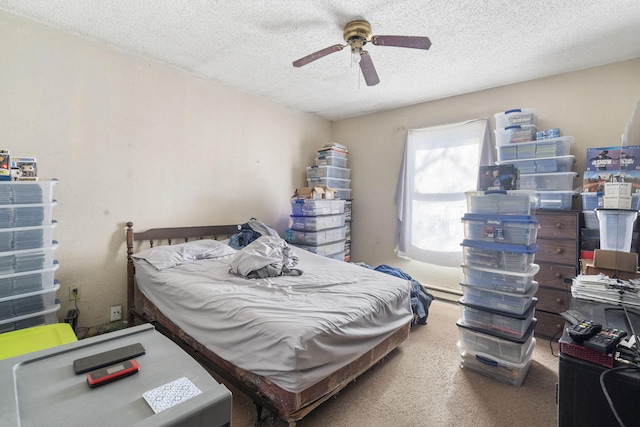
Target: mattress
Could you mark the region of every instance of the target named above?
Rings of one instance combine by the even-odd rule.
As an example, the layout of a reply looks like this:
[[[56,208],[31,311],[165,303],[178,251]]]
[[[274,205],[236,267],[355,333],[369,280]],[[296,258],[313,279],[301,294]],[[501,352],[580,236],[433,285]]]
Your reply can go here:
[[[323,257],[300,249],[295,249],[300,261],[296,267],[303,271],[302,276],[283,276],[261,279],[247,279],[229,271],[229,258],[198,260],[160,271],[143,260],[134,259],[137,285],[142,293],[179,327],[219,356],[239,367],[265,377],[284,389],[296,393],[305,389],[364,354],[412,319],[410,300],[411,282],[367,268]]]

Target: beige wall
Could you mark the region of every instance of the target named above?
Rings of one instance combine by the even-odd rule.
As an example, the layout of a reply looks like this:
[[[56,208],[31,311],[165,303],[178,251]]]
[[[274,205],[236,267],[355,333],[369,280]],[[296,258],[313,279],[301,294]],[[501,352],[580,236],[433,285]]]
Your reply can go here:
[[[61,265],[56,277],[62,283],[59,295],[63,305],[59,313],[62,319],[72,304],[68,301],[69,287],[80,287],[80,325],[89,326],[107,322],[110,304],[125,304],[125,222],[132,221],[140,230],[160,226],[235,223],[256,216],[281,230],[288,225],[289,199],[295,188],[305,183],[305,166],[313,162],[317,148],[330,141],[330,122],[275,105],[169,67],[129,56],[111,48],[0,12],[0,146],[11,150],[12,155],[36,156],[41,178],[59,178],[54,194],[58,201],[53,217],[60,223],[53,235],[61,243],[55,254]]]
[[[352,169],[353,223],[353,261],[361,261],[371,265],[388,264],[398,266],[424,284],[456,289],[463,276],[459,268],[444,268],[398,258],[394,253],[395,213],[394,196],[407,129],[432,126],[481,117],[490,117],[494,127],[493,114],[516,107],[532,107],[537,109],[540,119],[539,127],[543,129],[559,127],[564,135],[572,135],[577,139],[572,151],[576,158],[575,171],[582,172],[585,167],[586,148],[620,144],[621,135],[640,97],[640,59],[628,61],[473,93],[337,122],[333,124],[332,139],[350,148],[349,165]],[[582,173],[575,183],[576,188],[581,185]],[[455,170],[452,175],[442,179],[455,179]],[[579,201],[574,204],[574,209],[580,209]]]

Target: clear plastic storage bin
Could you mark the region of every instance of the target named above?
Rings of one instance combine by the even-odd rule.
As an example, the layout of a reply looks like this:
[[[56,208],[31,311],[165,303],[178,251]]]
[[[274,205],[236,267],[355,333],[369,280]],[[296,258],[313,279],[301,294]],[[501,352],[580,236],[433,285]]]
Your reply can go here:
[[[461,317],[460,322],[462,325],[472,327],[502,336],[506,338],[520,338],[524,336],[534,320],[535,305],[538,298],[534,298],[532,303],[528,310],[520,316],[479,307],[467,303],[463,296],[458,302],[461,310]]]
[[[59,266],[58,262],[54,260],[54,263],[52,267],[36,270],[0,275],[0,298],[12,296],[32,292],[37,292],[43,290],[50,290],[55,284],[54,275]]]
[[[50,203],[32,204],[22,204],[0,205],[0,228],[25,227],[47,225],[52,223],[52,209],[56,204],[56,200]]]
[[[326,215],[313,217],[301,216],[291,216],[291,229],[301,231],[316,231],[334,228],[343,227],[345,224],[345,214],[339,214],[337,215]]]
[[[342,168],[331,166],[310,166],[306,168],[307,174],[307,179],[320,178],[326,178],[349,179],[350,177],[350,169],[346,168]]]
[[[498,161],[497,164],[500,165],[511,164],[515,165],[521,175],[526,174],[542,173],[565,172],[571,172],[575,162],[575,156],[571,155],[566,156],[559,156],[544,158],[508,160],[509,161]]]
[[[315,162],[317,166],[333,166],[343,168],[347,167],[347,156],[338,156],[333,153],[329,153],[325,155],[320,155],[316,157]]]
[[[485,242],[465,239],[461,244],[463,252],[463,261],[465,265],[502,270],[512,272],[525,272],[534,261],[535,254],[539,248],[535,243],[528,245],[518,245],[489,242]]]
[[[535,326],[535,321],[530,325],[529,329],[522,338],[516,339],[508,339],[495,336],[487,333],[481,332],[476,329],[462,325],[459,320],[457,323],[460,335],[460,342],[463,348],[474,353],[482,353],[493,358],[497,358],[514,363],[521,363],[527,359],[529,349],[533,340],[533,330]]]
[[[13,251],[0,252],[0,275],[8,274],[27,271],[36,270],[53,267],[54,257],[54,252],[58,244],[54,241],[51,245],[37,249],[32,249]]]
[[[556,173],[547,173],[525,174],[520,176],[519,181],[520,189],[524,190],[543,191],[572,191],[574,179],[578,177],[578,173],[574,172],[558,172]]]
[[[489,214],[512,215],[532,215],[535,208],[535,193],[531,191],[513,190],[507,190],[505,191],[478,191],[465,193],[467,204],[467,212],[474,214]]]
[[[498,160],[502,161],[520,159],[544,158],[570,155],[571,146],[575,143],[575,138],[569,136],[556,138],[520,143],[515,143],[504,145],[497,145]]]
[[[598,208],[603,208],[603,192],[581,192],[582,206],[583,210],[588,211],[592,211]],[[640,193],[632,193],[632,202],[631,209],[636,210],[640,210]]]
[[[480,352],[475,352],[465,348],[463,343],[459,341],[457,345],[461,359],[461,368],[469,370],[509,385],[516,387],[521,386],[527,374],[532,362],[532,355],[537,341],[533,338],[529,347],[526,351],[522,362],[517,363],[494,357],[490,355]]]
[[[54,306],[46,310],[30,314],[18,316],[2,320],[0,320],[0,333],[6,332],[38,326],[58,323],[56,312],[60,309],[60,304],[56,303]]]
[[[494,215],[472,214],[465,214],[462,220],[464,228],[464,235],[465,239],[477,240],[490,242],[505,243],[523,245],[528,245],[535,242],[540,225],[535,217],[528,215]]]
[[[55,293],[59,290],[60,286],[56,280],[53,287],[36,291],[1,297],[0,298],[0,321],[22,316],[26,316],[54,308],[56,303],[55,298]]]
[[[531,287],[525,293],[521,294],[491,290],[484,288],[472,286],[464,282],[460,284],[462,288],[465,299],[468,303],[477,306],[500,311],[511,314],[520,315],[524,314],[530,307],[539,285],[535,280]]]
[[[345,200],[325,199],[296,199],[291,200],[292,210],[292,215],[297,216],[312,216],[325,215],[340,214],[344,213],[345,204]]]
[[[536,139],[537,127],[532,124],[524,124],[520,125],[511,125],[507,127],[494,130],[497,145],[502,145],[514,143],[519,143],[531,141]]]
[[[523,294],[529,290],[534,282],[534,276],[539,272],[540,268],[537,264],[531,264],[525,272],[506,272],[503,270],[498,270],[486,268],[472,267],[463,264],[462,266],[464,277],[464,282],[473,287],[496,291],[512,293]]]
[[[351,180],[349,179],[330,178],[324,177],[320,177],[316,178],[307,178],[308,185],[309,187],[320,186],[327,186],[334,189],[346,189],[350,188],[350,184]]]
[[[284,239],[288,242],[296,244],[305,245],[316,246],[343,240],[344,242],[346,235],[346,227],[343,227],[318,231],[298,231],[288,228],[284,230]]]
[[[351,189],[334,189],[336,190],[335,197],[337,199],[345,199],[343,200],[351,199]]]
[[[536,110],[533,108],[523,108],[521,109],[512,109],[502,112],[494,114],[496,126],[496,129],[501,128],[505,128],[512,125],[525,125],[527,124],[538,125],[538,118]]]
[[[313,253],[324,256],[331,256],[336,254],[345,252],[345,241],[336,242],[317,246],[295,245],[299,248]]]
[[[596,209],[595,212],[600,224],[600,249],[607,250],[611,250],[625,252],[630,252],[633,232],[633,226],[638,214],[637,210],[605,209]]]
[[[55,180],[43,181],[16,181],[0,182],[0,205],[17,204],[49,204],[53,202],[53,186],[59,181]]]
[[[9,251],[15,251],[40,248],[50,245],[53,239],[53,229],[58,225],[54,220],[52,224],[41,226],[26,227],[0,228],[0,252]]]
[[[573,199],[578,195],[573,191],[541,191],[536,193],[536,209],[555,210],[571,210]]]

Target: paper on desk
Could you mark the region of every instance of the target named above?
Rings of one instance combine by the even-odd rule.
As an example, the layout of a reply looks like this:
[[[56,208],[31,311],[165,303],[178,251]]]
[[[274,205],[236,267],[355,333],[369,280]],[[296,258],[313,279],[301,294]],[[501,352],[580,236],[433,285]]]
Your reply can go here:
[[[190,380],[185,377],[183,377],[176,380],[143,393],[143,397],[155,413],[158,413],[175,405],[201,394],[201,390],[196,387]]]

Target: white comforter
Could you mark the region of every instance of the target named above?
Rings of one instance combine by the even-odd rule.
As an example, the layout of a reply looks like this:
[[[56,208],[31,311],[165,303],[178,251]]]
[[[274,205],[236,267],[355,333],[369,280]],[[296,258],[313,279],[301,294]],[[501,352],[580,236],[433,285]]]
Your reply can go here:
[[[163,313],[181,328],[219,356],[241,368],[266,377],[284,389],[293,392],[299,392],[354,360],[389,336],[397,329],[411,320],[410,282],[363,267],[322,257],[300,249],[294,249],[300,260],[298,266],[303,272],[302,276],[284,276],[261,279],[247,279],[230,272],[229,260],[200,260],[159,271],[143,260],[135,260],[137,286]]]

